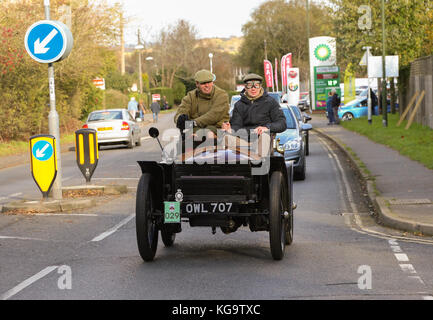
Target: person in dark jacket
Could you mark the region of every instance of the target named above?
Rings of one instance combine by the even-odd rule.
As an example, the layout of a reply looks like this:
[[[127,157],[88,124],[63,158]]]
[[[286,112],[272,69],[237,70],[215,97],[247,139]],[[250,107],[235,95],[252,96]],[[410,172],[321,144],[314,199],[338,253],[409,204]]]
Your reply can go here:
[[[333,111],[334,121],[335,124],[339,124],[340,120],[338,116],[338,109],[341,103],[341,100],[337,93],[335,89],[332,89],[332,103],[331,101]]]
[[[326,103],[326,108],[328,119],[329,120],[328,125],[332,125],[335,123],[333,107],[332,105],[333,101],[333,93],[331,90],[328,94],[328,97]]]
[[[158,115],[161,109],[160,105],[157,101],[153,101],[153,102],[150,107],[151,110],[153,114],[153,121],[154,123],[158,122]]]
[[[241,93],[241,98],[234,106],[232,116],[229,123],[225,123],[222,128],[225,130],[232,130],[237,131],[240,129],[252,130],[259,135],[268,130],[270,134],[284,132],[287,128],[286,119],[283,112],[280,108],[280,106],[272,97],[268,95],[266,91],[262,86],[263,77],[255,74],[249,74],[244,77],[245,88]]]

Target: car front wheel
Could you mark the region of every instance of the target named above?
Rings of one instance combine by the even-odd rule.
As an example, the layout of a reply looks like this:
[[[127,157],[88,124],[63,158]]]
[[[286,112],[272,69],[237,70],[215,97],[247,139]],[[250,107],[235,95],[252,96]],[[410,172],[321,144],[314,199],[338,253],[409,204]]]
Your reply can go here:
[[[354,118],[353,114],[349,112],[348,112],[344,114],[343,115],[342,119],[343,121],[352,120]]]

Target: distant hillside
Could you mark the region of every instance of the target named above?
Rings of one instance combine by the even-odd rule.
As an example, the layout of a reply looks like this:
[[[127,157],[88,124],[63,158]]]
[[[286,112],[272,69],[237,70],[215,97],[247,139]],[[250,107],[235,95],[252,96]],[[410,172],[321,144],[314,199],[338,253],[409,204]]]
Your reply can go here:
[[[204,47],[213,45],[214,46],[218,49],[222,51],[234,54],[238,53],[238,51],[243,40],[243,38],[241,37],[233,37],[229,38],[208,38],[200,39],[199,41],[200,45]]]

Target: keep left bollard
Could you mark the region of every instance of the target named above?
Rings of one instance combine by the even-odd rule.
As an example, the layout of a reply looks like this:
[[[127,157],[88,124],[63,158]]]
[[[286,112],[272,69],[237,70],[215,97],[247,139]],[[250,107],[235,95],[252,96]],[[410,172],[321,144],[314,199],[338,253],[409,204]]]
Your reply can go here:
[[[94,172],[97,166],[99,157],[98,149],[97,134],[96,130],[92,129],[80,129],[75,132],[76,161],[79,168],[86,180],[86,183],[89,183]]]
[[[51,188],[52,187],[57,175],[56,143],[55,137],[51,135],[36,135],[31,137],[30,138],[30,148],[31,168],[32,176],[38,187],[42,193],[44,198],[47,199]]]

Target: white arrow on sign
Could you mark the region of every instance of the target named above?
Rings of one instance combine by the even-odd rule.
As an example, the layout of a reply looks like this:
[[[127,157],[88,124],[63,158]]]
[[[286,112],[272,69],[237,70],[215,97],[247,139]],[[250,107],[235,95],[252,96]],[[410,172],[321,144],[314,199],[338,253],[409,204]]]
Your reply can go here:
[[[47,143],[41,150],[39,149],[36,150],[36,156],[37,158],[41,158],[45,156],[45,154],[44,153],[49,146],[49,143]]]
[[[55,29],[53,29],[41,43],[39,37],[34,43],[34,53],[37,54],[44,54],[51,48],[46,48],[46,45],[57,35],[58,31]]]

